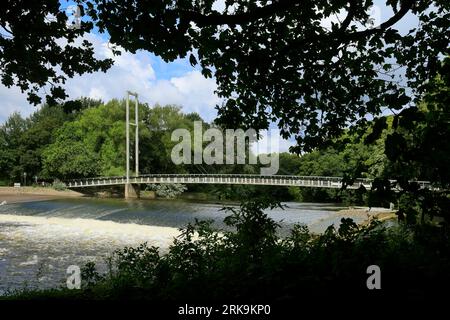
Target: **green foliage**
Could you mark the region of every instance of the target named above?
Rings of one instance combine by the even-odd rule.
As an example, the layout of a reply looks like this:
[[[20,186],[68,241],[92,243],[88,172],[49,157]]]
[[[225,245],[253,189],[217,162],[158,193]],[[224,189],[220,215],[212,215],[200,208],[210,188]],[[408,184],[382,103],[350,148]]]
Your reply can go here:
[[[45,106],[28,118],[24,119],[18,114],[11,115],[7,122],[0,127],[0,143],[3,147],[0,151],[0,166],[3,177],[10,184],[14,181],[20,181],[26,171],[29,177],[37,176],[39,180],[63,179],[97,176],[124,176],[125,160],[125,110],[124,101],[113,100],[107,103],[86,98],[68,102],[60,106]],[[259,166],[244,164],[203,166],[194,164],[176,165],[171,161],[171,150],[179,142],[170,140],[174,129],[186,129],[192,133],[194,121],[203,121],[198,114],[183,114],[180,107],[171,105],[150,107],[142,103],[139,107],[140,129],[140,171],[146,173],[239,173],[258,174]],[[189,191],[207,193],[214,197],[222,199],[241,199],[244,194],[254,193],[258,188],[253,186],[229,185],[198,186],[190,184]],[[299,157],[294,155],[281,154],[281,165],[294,172]],[[291,199],[284,188],[259,188],[264,192],[280,199]],[[158,186],[160,195],[172,197],[182,191],[165,186]],[[208,123],[203,123],[204,130],[210,127]],[[131,133],[132,144],[134,139],[134,129]]]
[[[125,174],[125,101],[112,100],[106,104],[95,105],[88,108],[82,108],[79,115],[72,121],[67,122],[57,130],[55,142],[49,145],[43,154],[44,170],[51,175],[62,179],[93,176],[119,176]],[[173,106],[156,106],[152,108],[145,104],[139,104],[139,112],[140,170],[146,173],[156,172],[161,173],[176,173],[184,170],[182,166],[175,166],[170,159],[171,150],[175,143],[171,141],[171,132],[178,128],[192,129],[193,125],[189,115],[182,114],[179,107]],[[134,130],[131,134],[131,141],[134,142]],[[130,111],[133,115],[133,106]]]
[[[390,164],[388,174],[392,179],[396,179],[402,190],[398,195],[399,207],[398,215],[400,219],[405,220],[409,223],[423,222],[429,218],[446,224],[450,224],[450,170],[448,164],[450,157],[450,145],[448,141],[450,134],[450,115],[449,111],[450,99],[450,79],[447,72],[450,66],[450,58],[446,59],[440,66],[442,76],[438,76],[427,84],[427,91],[418,107],[404,110],[393,118],[393,129],[388,134],[385,140],[385,152]],[[422,189],[414,182],[418,180],[430,181],[435,190]]]
[[[38,176],[38,180],[64,179],[94,176],[119,176],[124,174],[125,162],[125,112],[124,101],[112,100],[106,104],[87,98],[82,98],[75,101],[68,101],[63,105],[51,106],[45,105],[29,117],[24,119],[18,114],[12,114],[6,122],[0,126],[0,178],[8,183],[21,181],[24,171],[30,177]],[[193,129],[193,120],[202,120],[197,114],[183,114],[177,106],[155,106],[151,108],[145,104],[139,106],[140,128],[140,167],[142,172],[174,173],[187,171],[188,166],[175,166],[170,159],[171,151],[176,142],[171,141],[172,131],[178,128]],[[131,136],[133,141],[134,133],[132,129]]]
[[[155,191],[156,195],[163,198],[175,198],[182,193],[187,190],[186,186],[182,184],[151,184],[147,186],[148,191],[149,190]]]
[[[1,142],[0,155],[0,165],[3,178],[9,179],[10,178],[19,178],[19,182],[24,170],[21,166],[17,166],[20,160],[21,152],[19,149],[22,135],[28,126],[28,122],[17,113],[13,113],[1,127],[0,144]]]
[[[67,95],[61,85],[65,83],[68,77],[72,78],[76,74],[90,73],[96,71],[105,71],[112,65],[113,59],[98,60],[94,55],[93,45],[85,39],[79,42],[81,37],[92,30],[93,26],[91,22],[84,21],[79,28],[71,28],[65,11],[61,7],[61,3],[57,0],[39,0],[31,2],[19,2],[7,0],[3,2],[3,9],[0,13],[2,32],[0,36],[0,72],[2,84],[7,87],[18,86],[23,92],[27,92],[30,103],[37,104],[41,102],[40,88],[49,87],[46,97],[48,103],[55,105],[55,99],[65,99]]]
[[[89,288],[95,284],[97,282],[103,279],[96,269],[95,264],[94,262],[90,261],[85,264],[81,269],[81,277],[83,280],[83,288]]]
[[[64,183],[63,183],[59,181],[54,181],[52,185],[53,188],[58,191],[62,191],[67,190],[67,189]]]
[[[56,129],[61,126],[63,122],[71,119],[71,116],[65,114],[61,106],[55,106],[43,105],[40,110],[35,112],[28,118],[24,119],[18,114],[12,114],[3,125],[0,126],[0,174],[2,178],[9,181],[9,183],[21,181],[24,171],[30,177],[38,176],[39,179],[45,178],[49,178],[47,173],[42,170],[42,154],[47,145],[54,141],[55,133]]]
[[[198,114],[194,113],[188,114],[183,114],[179,106],[168,105],[164,106],[156,105],[151,108],[148,108],[143,118],[144,124],[149,130],[148,134],[140,139],[140,149],[146,151],[141,153],[141,171],[147,173],[170,173],[187,172],[190,166],[182,165],[175,165],[171,160],[171,154],[172,148],[179,142],[171,141],[172,132],[177,129],[188,129],[193,140],[193,121],[203,121]]]
[[[125,111],[122,103],[115,99],[107,104],[92,108],[82,110],[80,115],[72,121],[66,122],[62,127],[57,130],[55,142],[49,145],[46,149],[43,155],[44,161],[44,169],[53,176],[61,178],[70,178],[102,175],[106,175],[112,172],[117,173],[116,168],[122,168],[125,160],[123,155],[125,131]]]
[[[346,181],[351,182],[353,178],[368,178],[385,177],[388,165],[388,161],[384,153],[384,141],[386,133],[376,137],[371,129],[367,129],[361,137],[358,133],[348,132],[331,144],[327,145],[323,148],[302,155],[296,161],[297,171],[297,175],[304,176],[322,176],[343,177]],[[290,187],[289,192],[297,201],[312,202],[343,202],[347,204],[368,204],[368,197],[363,190],[349,190]],[[376,204],[380,205],[383,201],[373,201],[372,205]],[[374,139],[371,144],[366,144],[368,139]],[[388,118],[383,120],[391,123],[391,118]]]
[[[378,116],[386,106],[394,110],[400,110],[419,98],[427,84],[437,74],[440,57],[447,53],[449,33],[448,22],[450,17],[448,1],[385,1],[377,4],[394,13],[389,17],[384,17],[378,26],[370,26],[370,9],[374,2],[319,1],[305,2],[287,0],[281,1],[246,1],[230,0],[225,2],[226,9],[221,13],[213,7],[214,1],[157,1],[150,7],[146,1],[136,1],[132,9],[128,4],[117,1],[91,0],[91,9],[86,12],[101,31],[109,35],[111,42],[133,52],[140,50],[150,51],[168,61],[186,57],[192,65],[198,66],[205,77],[214,77],[218,85],[218,94],[227,100],[217,107],[220,123],[226,126],[266,129],[273,120],[277,122],[284,135],[294,137],[298,144],[296,151],[312,151],[326,141],[340,136],[349,123],[366,123],[366,116]],[[418,26],[403,33],[398,30],[399,21],[412,16],[418,20]],[[324,29],[323,20],[332,20],[336,12],[345,12],[346,18]],[[399,68],[404,71],[403,76],[414,90],[406,90],[397,78]]]
[[[51,87],[46,99],[65,98],[66,94],[59,84],[76,74],[108,69],[113,63],[112,59],[96,60],[92,45],[87,38],[76,46],[74,42],[95,28],[109,38],[114,55],[120,53],[115,49],[119,46],[133,53],[139,50],[149,51],[167,61],[188,57],[191,65],[198,66],[205,77],[214,77],[218,85],[218,95],[227,99],[218,109],[219,121],[227,126],[239,126],[263,129],[276,119],[284,136],[293,136],[297,141],[296,151],[310,151],[327,141],[340,136],[349,123],[364,124],[367,116],[378,116],[386,106],[393,110],[400,110],[418,100],[439,70],[439,59],[448,52],[449,27],[449,5],[447,0],[425,1],[384,1],[379,5],[394,13],[389,17],[384,17],[379,26],[372,26],[370,12],[374,2],[318,1],[304,3],[288,0],[274,2],[265,0],[260,2],[231,0],[225,2],[225,12],[215,10],[214,1],[156,1],[152,6],[145,1],[136,1],[131,8],[127,2],[97,0],[77,1],[86,15],[79,28],[69,28],[66,24],[68,18],[57,0],[16,3],[8,0],[1,15],[3,33],[0,39],[0,54],[2,83],[9,87],[15,84],[29,93],[29,101],[39,103],[38,90],[50,83]],[[398,32],[398,22],[412,15],[418,20],[418,25],[406,32]],[[324,29],[323,21],[332,19],[337,12],[345,12],[346,18]],[[412,90],[406,90],[400,81],[395,81],[400,68]],[[43,18],[50,15],[56,18],[52,23]]]
[[[79,141],[72,142],[62,140],[64,141],[58,141],[51,145],[44,153],[44,162],[45,170],[53,176],[57,176],[63,178],[86,177],[97,175],[99,164],[99,160],[96,154],[91,150],[87,149],[83,142]]]

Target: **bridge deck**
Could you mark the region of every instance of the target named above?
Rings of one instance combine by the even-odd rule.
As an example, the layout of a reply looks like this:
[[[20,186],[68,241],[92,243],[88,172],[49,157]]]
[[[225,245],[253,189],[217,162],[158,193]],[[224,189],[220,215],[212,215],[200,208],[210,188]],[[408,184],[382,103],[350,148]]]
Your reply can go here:
[[[335,188],[337,189],[342,187],[342,177],[306,176],[274,175],[269,176],[240,174],[148,174],[130,177],[128,182],[126,176],[116,177],[101,177],[73,180],[64,182],[68,188],[77,188],[103,186],[124,185],[128,183],[137,184],[150,184],[169,183],[192,184],[232,184],[255,185],[282,186],[293,186],[323,188]],[[355,179],[353,184],[347,186],[348,189],[357,189],[363,186],[367,189],[371,188],[372,179]],[[421,188],[429,186],[429,182],[423,181],[417,181]]]

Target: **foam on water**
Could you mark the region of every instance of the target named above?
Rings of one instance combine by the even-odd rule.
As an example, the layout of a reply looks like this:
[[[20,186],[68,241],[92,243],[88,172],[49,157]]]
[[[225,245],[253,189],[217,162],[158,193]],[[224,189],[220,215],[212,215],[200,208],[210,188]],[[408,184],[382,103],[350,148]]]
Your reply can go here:
[[[147,241],[156,245],[167,245],[179,232],[176,228],[144,225],[129,223],[119,223],[111,221],[77,218],[69,218],[49,217],[33,216],[11,215],[0,214],[0,224],[10,224],[14,226],[1,231],[2,236],[10,239],[27,238],[29,241],[40,242],[64,241],[73,243],[73,241],[89,242],[94,240],[97,241],[105,241],[118,240],[125,245]]]
[[[111,254],[114,250],[127,246],[134,246],[146,242],[150,245],[160,247],[163,252],[180,232],[176,228],[144,225],[89,219],[0,214],[0,294],[10,288],[20,288],[24,286],[44,288],[57,286],[63,284],[67,267],[74,264],[82,266],[89,261],[94,261],[104,267],[104,258]]]

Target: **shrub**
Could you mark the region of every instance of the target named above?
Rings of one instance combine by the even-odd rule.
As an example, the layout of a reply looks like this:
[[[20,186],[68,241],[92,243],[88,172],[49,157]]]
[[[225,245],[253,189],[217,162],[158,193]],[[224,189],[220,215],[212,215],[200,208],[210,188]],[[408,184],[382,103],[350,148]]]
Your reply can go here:
[[[66,185],[62,182],[58,180],[57,180],[53,182],[52,187],[54,189],[58,191],[62,191],[67,190],[67,189]]]
[[[182,193],[187,190],[186,186],[182,184],[178,184],[174,183],[175,184],[151,184],[147,185],[147,190],[155,191],[156,195],[159,197],[171,199],[171,198],[175,198]]]

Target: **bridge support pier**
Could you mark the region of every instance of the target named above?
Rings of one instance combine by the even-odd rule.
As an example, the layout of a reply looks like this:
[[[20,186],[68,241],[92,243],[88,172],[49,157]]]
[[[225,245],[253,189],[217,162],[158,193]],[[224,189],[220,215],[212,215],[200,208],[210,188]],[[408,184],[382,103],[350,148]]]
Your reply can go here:
[[[139,184],[126,183],[125,186],[125,199],[138,199],[140,196],[140,188]]]

